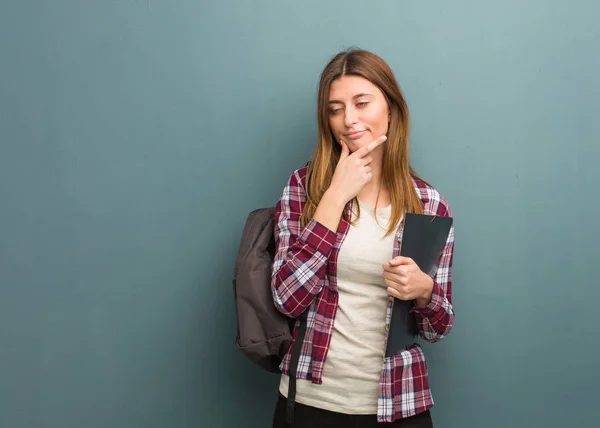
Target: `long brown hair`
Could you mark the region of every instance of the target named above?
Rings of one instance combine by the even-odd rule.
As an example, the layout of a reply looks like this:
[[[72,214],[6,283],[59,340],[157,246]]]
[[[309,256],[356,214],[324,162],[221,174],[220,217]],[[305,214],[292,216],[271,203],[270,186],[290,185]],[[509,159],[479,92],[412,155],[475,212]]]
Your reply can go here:
[[[314,215],[318,204],[330,184],[341,153],[341,147],[335,140],[329,124],[329,110],[328,106],[330,87],[333,81],[343,76],[359,76],[368,80],[381,90],[387,102],[390,113],[390,121],[384,149],[382,169],[382,185],[389,191],[391,202],[391,218],[386,236],[395,230],[404,212],[423,213],[423,205],[413,185],[413,178],[421,180],[412,169],[409,159],[409,111],[393,72],[383,59],[373,53],[359,49],[351,49],[339,53],[330,61],[321,74],[318,95],[318,143],[307,171],[308,183],[306,191],[307,201],[302,212],[301,223],[303,228]]]

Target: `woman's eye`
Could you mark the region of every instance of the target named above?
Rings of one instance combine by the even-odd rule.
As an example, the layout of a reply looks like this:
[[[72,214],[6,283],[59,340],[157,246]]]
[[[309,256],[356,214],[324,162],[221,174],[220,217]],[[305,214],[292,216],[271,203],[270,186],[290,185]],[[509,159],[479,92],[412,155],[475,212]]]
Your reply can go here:
[[[357,106],[360,107],[364,107],[369,103],[365,101],[364,101],[362,102],[357,103]]]
[[[330,114],[333,115],[337,114],[341,109],[337,108],[338,109],[330,109]]]

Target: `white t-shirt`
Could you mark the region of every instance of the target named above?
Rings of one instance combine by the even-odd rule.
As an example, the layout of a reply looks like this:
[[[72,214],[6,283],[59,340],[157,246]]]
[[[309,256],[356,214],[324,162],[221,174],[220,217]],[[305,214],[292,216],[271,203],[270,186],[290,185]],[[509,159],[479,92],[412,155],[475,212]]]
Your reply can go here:
[[[395,232],[384,238],[391,215],[391,206],[377,209],[377,224],[372,208],[360,202],[360,218],[355,226],[351,225],[338,254],[337,267],[337,281],[339,300],[330,346],[323,369],[323,383],[318,385],[306,380],[297,380],[296,402],[331,411],[348,414],[377,414],[378,386],[384,358],[385,322],[388,295],[383,276],[383,263],[392,259],[393,252]],[[287,397],[289,377],[282,374],[279,390],[283,395]]]

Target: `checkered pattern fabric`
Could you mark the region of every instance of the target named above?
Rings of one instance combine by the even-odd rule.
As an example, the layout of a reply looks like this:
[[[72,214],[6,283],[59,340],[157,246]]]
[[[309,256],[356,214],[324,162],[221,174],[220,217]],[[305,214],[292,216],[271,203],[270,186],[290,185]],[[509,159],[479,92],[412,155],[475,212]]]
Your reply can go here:
[[[307,168],[302,168],[292,173],[276,206],[275,225],[276,255],[273,265],[271,287],[275,305],[283,314],[295,318],[308,309],[307,329],[298,366],[297,377],[321,385],[324,365],[333,332],[334,321],[338,303],[337,284],[337,254],[351,225],[342,219],[336,234],[313,219],[301,229],[300,218],[306,200],[305,183]],[[421,346],[416,343],[409,348],[391,357],[383,358],[380,378],[377,417],[380,422],[391,422],[423,412],[433,406],[433,400],[429,386],[426,360]],[[452,228],[435,272],[432,300],[426,308],[413,307],[421,339],[434,343],[450,333],[455,316],[451,298],[452,267],[454,244],[454,225]],[[447,201],[432,187],[418,180],[412,181],[423,203],[425,215],[452,216]],[[402,221],[396,232],[393,256],[399,256],[403,227]],[[289,375],[290,351],[281,362],[282,373]],[[387,308],[386,327],[389,331],[393,298],[390,296]],[[353,205],[351,200],[346,207],[346,213],[350,214]]]

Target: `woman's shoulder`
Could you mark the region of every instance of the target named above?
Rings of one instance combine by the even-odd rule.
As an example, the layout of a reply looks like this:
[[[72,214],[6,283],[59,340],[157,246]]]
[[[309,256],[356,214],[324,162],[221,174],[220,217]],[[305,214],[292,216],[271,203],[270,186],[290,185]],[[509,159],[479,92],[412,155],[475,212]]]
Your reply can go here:
[[[413,177],[413,183],[418,195],[423,203],[424,209],[424,214],[430,215],[447,216],[452,216],[451,211],[447,199],[435,188],[432,185],[417,177]]]
[[[308,167],[304,165],[304,167],[294,170],[289,176],[287,186],[294,186],[301,187],[303,190],[305,187],[306,179]]]

